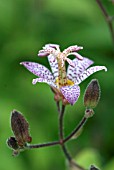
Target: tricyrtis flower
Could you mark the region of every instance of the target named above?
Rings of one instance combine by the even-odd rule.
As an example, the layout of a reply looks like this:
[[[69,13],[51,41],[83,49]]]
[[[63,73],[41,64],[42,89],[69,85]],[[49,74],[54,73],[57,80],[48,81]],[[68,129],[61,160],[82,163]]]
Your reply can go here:
[[[103,70],[107,71],[107,68],[104,66],[94,66],[87,69],[89,66],[93,64],[93,61],[87,58],[83,57],[79,54],[78,55],[77,51],[84,48],[76,45],[72,46],[69,47],[62,52],[60,51],[59,46],[59,45],[52,44],[48,44],[42,48],[44,49],[39,51],[38,56],[41,57],[47,56],[51,68],[51,72],[49,69],[42,65],[34,62],[22,62],[21,64],[25,66],[28,70],[38,77],[39,78],[33,79],[32,83],[35,84],[38,82],[47,83],[52,89],[55,94],[55,100],[58,101],[62,100],[62,104],[66,104],[70,103],[72,105],[77,101],[80,94],[80,89],[79,84],[88,77],[94,73],[98,71]],[[72,60],[68,58],[69,55],[73,55],[77,57],[76,58]],[[65,62],[66,60],[69,64],[69,65],[66,72]]]

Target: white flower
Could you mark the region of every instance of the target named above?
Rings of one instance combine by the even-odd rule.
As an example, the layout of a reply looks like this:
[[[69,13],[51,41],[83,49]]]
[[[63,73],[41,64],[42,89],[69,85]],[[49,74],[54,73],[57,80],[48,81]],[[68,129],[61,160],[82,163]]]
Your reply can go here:
[[[93,61],[87,58],[83,57],[79,54],[78,55],[77,51],[84,48],[82,47],[78,47],[77,45],[69,47],[62,52],[60,51],[59,46],[60,45],[52,44],[48,44],[43,47],[43,48],[44,49],[39,51],[38,56],[42,57],[47,56],[51,68],[51,72],[49,69],[42,65],[34,62],[21,62],[21,64],[25,66],[28,70],[38,77],[39,78],[33,79],[32,83],[35,84],[38,82],[46,83],[51,87],[55,94],[55,100],[57,101],[62,100],[63,104],[67,104],[69,103],[72,105],[77,101],[80,94],[80,89],[79,84],[84,80],[94,73],[98,71],[103,70],[107,71],[107,68],[104,66],[95,66],[88,68],[89,66],[93,64]],[[69,55],[73,55],[77,57],[76,58],[72,60],[68,58]],[[68,68],[66,73],[65,61],[67,61],[69,64]]]

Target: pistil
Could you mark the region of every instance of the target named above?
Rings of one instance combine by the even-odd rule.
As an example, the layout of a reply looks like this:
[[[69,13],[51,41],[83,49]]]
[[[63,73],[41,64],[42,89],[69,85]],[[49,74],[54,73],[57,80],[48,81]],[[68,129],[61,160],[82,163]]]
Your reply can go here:
[[[58,67],[59,76],[58,77],[58,82],[59,88],[63,86],[67,85],[67,77],[65,65],[65,62],[63,53],[59,53],[57,57]]]

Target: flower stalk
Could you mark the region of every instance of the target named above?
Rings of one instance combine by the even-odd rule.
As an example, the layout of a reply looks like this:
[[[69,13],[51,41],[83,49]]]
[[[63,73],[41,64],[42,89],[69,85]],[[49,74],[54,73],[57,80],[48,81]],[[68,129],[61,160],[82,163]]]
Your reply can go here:
[[[72,139],[73,136],[77,134],[78,134],[78,133],[83,127],[87,120],[88,119],[84,116],[78,125],[79,126],[75,126],[77,127],[64,139],[64,143],[68,142],[71,138]]]
[[[77,130],[81,130],[79,129],[81,128],[83,124],[82,124],[79,126],[81,127],[76,130],[78,131],[73,131],[73,133],[72,133],[68,136],[69,138],[65,138],[64,140],[64,123],[63,125],[64,121],[63,123],[64,119],[64,115],[65,107],[63,104],[62,106],[59,119],[59,129],[60,133],[59,138],[60,143],[59,143],[61,146],[63,152],[65,156],[69,162],[69,165],[72,166],[73,165],[74,166],[79,170],[84,170],[84,168],[73,162],[73,158],[72,157],[68,151],[66,145],[65,144],[69,139],[70,141],[70,139],[72,136],[73,135],[79,131]]]
[[[52,141],[54,142],[50,142],[39,144],[26,144],[25,148],[26,147],[28,149],[34,149],[38,148],[47,147],[51,146],[60,145],[60,142],[58,141]]]
[[[63,127],[64,127],[63,122],[64,115],[65,107],[63,104],[61,110],[59,117],[59,134],[60,132],[59,136],[61,145],[63,144],[63,140],[64,136]]]

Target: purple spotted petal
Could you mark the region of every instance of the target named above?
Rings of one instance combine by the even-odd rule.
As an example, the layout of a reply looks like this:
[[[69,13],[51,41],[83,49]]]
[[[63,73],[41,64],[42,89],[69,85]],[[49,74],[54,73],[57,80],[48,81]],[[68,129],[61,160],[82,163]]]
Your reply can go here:
[[[48,57],[48,60],[53,74],[54,78],[58,77],[58,65],[56,57],[52,54],[51,53]]]
[[[76,85],[70,86],[65,86],[60,89],[63,95],[68,102],[72,105],[74,105],[77,100],[78,100],[80,93],[80,87],[79,86],[75,84]]]
[[[75,79],[75,83],[78,84],[79,84],[87,78],[94,73],[98,71],[104,70],[107,71],[107,68],[104,66],[92,66],[94,67],[90,67],[90,68],[86,70]]]
[[[83,71],[85,71],[89,66],[93,64],[93,61],[87,58],[83,57],[83,60],[79,60],[76,58],[73,60],[72,60],[75,66],[76,67],[73,67],[69,65],[67,71],[67,75],[68,79],[72,80],[73,81],[74,81],[78,78],[81,73],[83,73]]]
[[[38,82],[45,83],[52,87],[58,88],[57,87],[53,81],[50,81],[46,79],[42,78],[35,78],[37,79],[33,79],[32,84],[36,84]]]
[[[40,64],[33,62],[21,62],[23,63],[19,63],[25,66],[28,70],[37,76],[43,78],[50,80],[53,80],[54,78],[51,72],[44,66]]]

